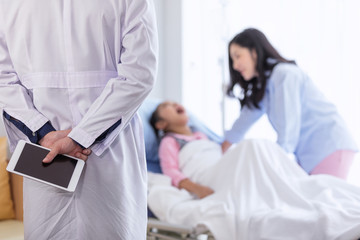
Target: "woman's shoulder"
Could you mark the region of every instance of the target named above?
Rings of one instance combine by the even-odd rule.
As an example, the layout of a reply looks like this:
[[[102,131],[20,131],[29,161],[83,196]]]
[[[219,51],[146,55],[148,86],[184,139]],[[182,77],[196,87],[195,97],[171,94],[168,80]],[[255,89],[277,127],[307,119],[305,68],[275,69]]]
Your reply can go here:
[[[302,74],[303,72],[296,64],[292,63],[281,63],[283,62],[276,64],[272,72],[272,74],[284,74],[282,75],[291,74]]]
[[[292,82],[297,81],[301,81],[306,76],[302,70],[295,64],[289,63],[278,63],[274,68],[269,79],[270,83],[277,85],[287,83],[284,81],[290,81]]]

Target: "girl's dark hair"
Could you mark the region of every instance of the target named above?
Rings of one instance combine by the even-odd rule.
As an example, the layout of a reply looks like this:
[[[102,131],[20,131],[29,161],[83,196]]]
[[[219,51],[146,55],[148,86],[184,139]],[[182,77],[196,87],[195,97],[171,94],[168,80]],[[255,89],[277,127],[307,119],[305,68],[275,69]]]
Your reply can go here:
[[[160,104],[159,104],[156,108],[152,114],[150,118],[150,124],[152,127],[155,133],[157,138],[160,138],[159,130],[155,126],[158,121],[162,120],[160,116],[159,115],[159,111],[158,111]]]
[[[239,84],[242,90],[241,94],[238,98],[242,107],[246,105],[250,108],[255,107],[260,109],[259,103],[263,98],[265,93],[267,78],[271,73],[271,72],[278,62],[297,64],[293,61],[288,60],[281,56],[275,48],[271,44],[262,32],[253,28],[249,28],[238,34],[231,40],[228,46],[230,78],[230,84],[227,90],[227,95],[231,97],[235,97],[233,90],[236,85]],[[242,47],[248,48],[250,51],[255,50],[257,55],[256,69],[258,76],[248,81],[243,78],[240,73],[233,68],[233,62],[230,55],[230,47],[232,44],[236,44]],[[270,74],[267,74],[268,71]]]

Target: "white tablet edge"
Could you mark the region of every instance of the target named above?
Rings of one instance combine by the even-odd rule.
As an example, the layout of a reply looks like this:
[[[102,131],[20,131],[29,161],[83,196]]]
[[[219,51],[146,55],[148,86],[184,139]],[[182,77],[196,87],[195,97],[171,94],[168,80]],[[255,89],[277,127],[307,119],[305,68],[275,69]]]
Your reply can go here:
[[[6,169],[7,171],[26,177],[31,179],[37,181],[65,190],[70,192],[74,192],[81,174],[83,168],[85,163],[86,162],[82,160],[65,154],[63,155],[76,160],[77,160],[77,163],[67,188],[36,178],[14,170],[15,167],[24,147],[26,143],[31,144],[44,149],[49,150],[51,149],[49,149],[39,145],[24,141],[25,140],[19,140],[19,141],[14,151]]]
[[[26,141],[22,140],[20,140],[16,146],[16,147],[7,166],[6,170],[12,172],[14,172],[14,169],[20,156],[23,149],[25,145]]]
[[[83,168],[85,164],[85,161],[80,159],[75,158],[71,156],[63,154],[66,156],[73,159],[77,160],[77,163],[73,172],[72,176],[68,185],[68,191],[74,192],[81,175]]]

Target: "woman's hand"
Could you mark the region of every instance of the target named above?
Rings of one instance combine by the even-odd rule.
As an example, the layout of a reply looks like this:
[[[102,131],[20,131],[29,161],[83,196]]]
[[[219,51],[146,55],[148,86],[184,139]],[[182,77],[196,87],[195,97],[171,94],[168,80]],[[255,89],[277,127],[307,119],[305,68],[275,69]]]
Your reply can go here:
[[[88,157],[91,153],[91,149],[83,149],[75,142],[71,138],[67,137],[71,129],[66,130],[48,132],[39,142],[40,145],[50,149],[51,150],[43,160],[44,163],[49,163],[59,154],[67,154],[81,159],[86,161]]]
[[[224,141],[222,144],[222,152],[224,153],[231,147],[232,143],[227,141]]]
[[[189,179],[187,178],[179,182],[179,188],[183,188],[190,192],[194,194],[201,199],[205,197],[214,193],[214,192],[211,188],[193,182]]]

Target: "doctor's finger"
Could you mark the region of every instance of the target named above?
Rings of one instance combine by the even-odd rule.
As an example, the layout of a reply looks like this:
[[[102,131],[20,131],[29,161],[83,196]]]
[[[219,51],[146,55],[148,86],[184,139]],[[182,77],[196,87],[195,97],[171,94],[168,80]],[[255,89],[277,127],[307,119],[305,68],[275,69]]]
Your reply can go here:
[[[91,149],[84,149],[82,152],[82,154],[89,156],[92,152]]]
[[[82,152],[77,152],[75,155],[75,157],[83,160],[86,161],[88,157],[87,155],[80,153]]]
[[[43,163],[48,163],[52,162],[54,158],[58,155],[59,151],[59,149],[58,148],[54,148],[50,150],[50,151],[43,160]]]

